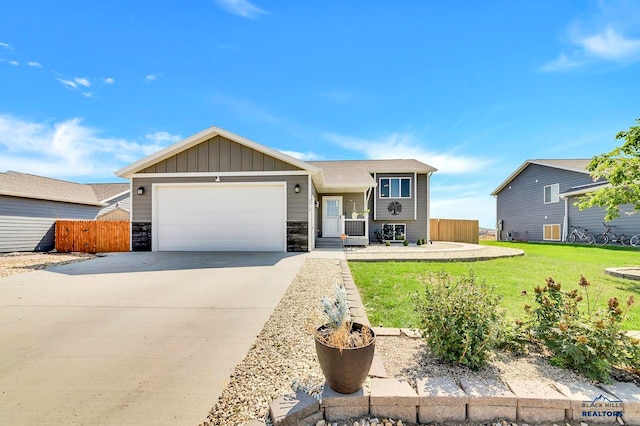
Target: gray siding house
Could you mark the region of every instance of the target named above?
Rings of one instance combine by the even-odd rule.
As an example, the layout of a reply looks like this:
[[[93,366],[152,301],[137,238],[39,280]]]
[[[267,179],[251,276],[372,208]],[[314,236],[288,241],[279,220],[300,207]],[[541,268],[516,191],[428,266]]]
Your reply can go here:
[[[544,241],[565,241],[573,226],[586,228],[594,234],[601,233],[604,229],[603,223],[605,214],[604,209],[596,207],[581,211],[574,205],[579,196],[603,187],[607,182],[602,181],[594,182],[586,168],[591,159],[538,159],[526,161],[517,169],[490,194],[496,197],[497,237],[500,240]],[[640,214],[634,211],[633,206],[622,206],[620,218],[608,223],[615,226],[615,232],[630,235],[640,232]]]
[[[0,252],[31,251],[49,251],[55,247],[55,223],[56,219],[89,220],[94,219],[103,212],[108,212],[116,203],[121,202],[124,206],[128,205],[129,191],[129,184],[81,184],[22,173],[10,171],[0,174]]]
[[[366,245],[380,231],[386,230],[385,238],[394,241],[429,239],[429,179],[435,168],[415,160],[337,161],[306,162],[217,127],[211,127],[115,172],[118,176],[130,179],[133,195],[131,199],[132,251],[220,250],[231,251],[311,251],[321,242],[336,241],[341,244],[344,235],[347,244]]]

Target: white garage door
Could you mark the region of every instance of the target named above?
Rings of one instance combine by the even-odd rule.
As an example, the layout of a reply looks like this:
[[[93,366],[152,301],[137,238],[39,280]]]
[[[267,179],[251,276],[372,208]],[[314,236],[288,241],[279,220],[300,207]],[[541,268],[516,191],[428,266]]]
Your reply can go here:
[[[155,186],[154,221],[154,250],[163,251],[285,251],[286,232],[285,225],[286,210],[285,199],[285,188],[284,183],[257,184],[216,183],[169,186]]]

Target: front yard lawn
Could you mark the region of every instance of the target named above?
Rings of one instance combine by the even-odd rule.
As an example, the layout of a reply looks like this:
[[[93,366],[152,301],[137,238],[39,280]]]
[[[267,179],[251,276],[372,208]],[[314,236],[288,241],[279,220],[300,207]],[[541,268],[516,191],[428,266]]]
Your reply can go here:
[[[414,310],[415,293],[423,290],[422,277],[444,271],[453,277],[468,275],[470,271],[490,285],[502,296],[501,305],[505,310],[507,316],[514,319],[523,317],[525,304],[534,305],[534,287],[543,286],[547,277],[553,277],[556,282],[561,282],[563,290],[582,289],[578,285],[581,273],[590,281],[589,296],[592,305],[599,309],[607,306],[607,302],[612,296],[624,303],[631,294],[635,295],[636,301],[640,302],[640,281],[636,281],[613,277],[604,273],[606,267],[619,267],[640,266],[640,250],[631,248],[586,246],[558,244],[508,243],[490,241],[482,244],[519,248],[525,251],[524,256],[477,262],[367,262],[349,261],[350,268],[367,310],[368,318],[373,326],[398,327],[418,327],[418,318]],[[640,303],[632,307],[623,328],[630,330],[640,330]],[[528,294],[522,295],[523,289]]]

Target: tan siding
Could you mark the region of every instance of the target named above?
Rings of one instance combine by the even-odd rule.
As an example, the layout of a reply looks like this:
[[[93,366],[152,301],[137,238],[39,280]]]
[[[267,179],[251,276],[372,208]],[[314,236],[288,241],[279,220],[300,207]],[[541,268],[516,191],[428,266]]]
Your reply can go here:
[[[230,170],[242,170],[242,157],[241,159],[242,152],[241,145],[231,141],[230,146]]]
[[[224,172],[257,171],[282,171],[301,170],[296,166],[254,150],[241,144],[219,136],[216,136],[208,140],[144,169],[142,173]]]
[[[197,170],[199,172],[205,172],[209,171],[209,142],[198,144],[197,149],[197,157],[198,155],[197,161],[198,165]]]
[[[308,204],[307,202],[308,180],[307,176],[249,176],[245,177],[222,177],[223,182],[287,182],[287,221],[306,221],[308,218]],[[182,178],[169,177],[165,178],[134,178],[132,183],[135,188],[142,186],[146,187],[143,195],[134,194],[131,200],[133,213],[132,222],[151,222],[152,218],[152,195],[153,191],[152,186],[153,183],[173,183],[212,182],[212,177],[192,178]],[[301,189],[300,193],[295,193],[294,188],[296,184],[300,185]]]
[[[209,162],[210,172],[215,172],[220,171],[220,162],[219,164],[220,148],[219,138],[220,137],[216,136],[209,141]]]
[[[180,173],[186,172],[188,171],[187,156],[187,151],[179,152],[176,156],[176,171]]]
[[[264,158],[264,154],[259,152],[254,152],[252,158],[253,156],[253,171],[260,171],[264,170],[264,161],[263,163]]]
[[[197,172],[198,170],[198,165],[197,160],[198,158],[197,153],[198,147],[196,146],[187,150],[187,170],[190,172]]]
[[[219,137],[220,152],[219,153],[219,171],[226,172],[230,171],[230,142],[227,138]]]
[[[269,171],[274,171],[274,158],[266,155],[264,155],[263,164],[264,169],[262,170]]]
[[[241,160],[241,170],[244,171],[251,171],[252,169],[252,150],[246,146],[242,146],[241,155],[242,159]]]
[[[177,171],[176,164],[176,156],[172,156],[166,160],[166,165],[165,165],[167,174],[168,173],[174,173]]]

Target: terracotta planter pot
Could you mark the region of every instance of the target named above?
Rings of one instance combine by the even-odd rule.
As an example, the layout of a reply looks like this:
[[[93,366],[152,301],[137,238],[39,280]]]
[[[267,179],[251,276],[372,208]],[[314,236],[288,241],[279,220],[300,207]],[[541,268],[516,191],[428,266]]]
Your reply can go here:
[[[315,342],[316,350],[319,363],[327,382],[332,389],[338,393],[349,394],[358,391],[362,386],[369,372],[373,360],[376,336],[371,329],[372,337],[371,342],[366,346],[355,348],[346,348],[341,350],[335,347],[329,346],[316,337]],[[358,323],[354,323],[352,327],[356,330],[360,330],[364,326]],[[327,327],[322,326],[317,330],[320,332]]]

